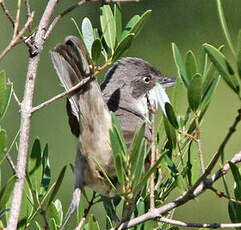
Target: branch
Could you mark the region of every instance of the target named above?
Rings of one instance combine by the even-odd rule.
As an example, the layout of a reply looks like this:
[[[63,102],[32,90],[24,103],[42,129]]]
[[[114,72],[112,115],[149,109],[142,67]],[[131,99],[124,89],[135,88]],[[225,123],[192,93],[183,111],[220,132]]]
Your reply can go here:
[[[32,12],[32,14],[30,16],[22,29],[15,38],[13,38],[9,44],[5,49],[0,56],[0,62],[4,56],[17,44],[19,40],[23,35],[27,29],[32,24],[34,16],[34,12]]]
[[[157,220],[164,223],[169,224],[176,226],[185,227],[202,228],[210,228],[214,229],[221,228],[221,229],[228,228],[234,228],[241,227],[241,223],[216,223],[206,224],[194,223],[190,223],[182,221],[160,217],[162,218],[158,218]]]
[[[11,203],[10,213],[6,230],[14,230],[17,228],[17,224],[21,208],[22,198],[24,187],[25,174],[27,161],[27,156],[29,140],[29,136],[31,115],[33,95],[34,91],[38,65],[40,58],[40,54],[42,50],[44,42],[44,35],[50,19],[59,0],[49,0],[42,16],[34,39],[36,50],[37,51],[35,56],[30,55],[29,59],[28,68],[26,79],[25,89],[23,101],[21,105],[21,122],[20,129],[21,129],[19,142],[19,146],[17,160],[16,171],[16,175],[17,179],[14,188]],[[33,12],[27,23],[22,30],[14,40],[16,40],[20,38],[31,23],[33,18]]]
[[[185,196],[186,195],[178,197],[175,201],[174,199],[174,201],[162,206],[163,207],[153,209],[145,214],[132,219],[121,224],[121,225],[116,229],[121,230],[132,227],[149,220],[153,220],[161,218],[161,215],[189,201],[193,198],[198,196],[200,194],[205,190],[211,187],[213,183],[224,175],[229,171],[230,167],[228,163],[226,164],[225,164],[223,168],[218,170],[211,178],[208,178],[201,184],[195,189],[192,195],[189,199],[184,200]],[[231,162],[236,164],[241,162],[241,150],[239,153],[235,154],[233,158],[232,157]],[[226,224],[221,224],[222,226]],[[111,229],[114,230],[115,228]]]
[[[18,0],[17,9],[16,17],[14,25],[14,28],[13,39],[18,35],[19,27],[20,18],[21,4],[21,0]]]
[[[15,100],[20,107],[21,105],[21,103],[14,89],[14,87],[12,91],[12,92]],[[9,78],[8,79],[8,84],[11,84],[11,82]]]
[[[11,15],[8,10],[5,4],[4,0],[2,0],[1,2],[0,0],[0,4],[3,10],[3,11],[8,18],[11,23],[14,29],[15,24],[15,20]]]
[[[68,90],[55,96],[48,100],[44,102],[39,105],[32,108],[32,113],[33,113],[42,108],[59,99],[73,92],[78,89],[82,86],[88,82],[93,79],[93,76],[90,76],[84,79],[74,86]]]

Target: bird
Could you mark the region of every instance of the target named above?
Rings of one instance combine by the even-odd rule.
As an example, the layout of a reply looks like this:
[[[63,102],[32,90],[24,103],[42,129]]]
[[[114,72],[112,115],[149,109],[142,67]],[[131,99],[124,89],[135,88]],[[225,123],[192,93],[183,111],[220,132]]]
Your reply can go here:
[[[165,76],[148,62],[136,57],[124,57],[114,63],[112,67],[108,70],[102,83],[99,85],[93,71],[91,61],[82,42],[78,37],[72,36],[68,36],[65,40],[64,44],[58,44],[50,53],[53,64],[59,79],[66,91],[70,89],[88,76],[92,76],[91,80],[77,90],[70,94],[67,99],[66,108],[70,126],[72,133],[77,139],[77,150],[74,167],[75,185],[69,213],[64,222],[63,226],[67,223],[70,217],[77,209],[82,191],[85,186],[89,186],[96,192],[108,197],[112,197],[117,194],[103,175],[96,162],[101,166],[115,185],[118,181],[115,172],[109,133],[112,126],[111,111],[115,114],[120,124],[127,146],[130,144],[136,129],[141,126],[142,122],[146,123],[144,136],[146,140],[150,142],[152,138],[149,116],[150,108],[154,108],[156,104],[156,94],[152,92],[157,82],[165,88],[175,85],[175,78]]]

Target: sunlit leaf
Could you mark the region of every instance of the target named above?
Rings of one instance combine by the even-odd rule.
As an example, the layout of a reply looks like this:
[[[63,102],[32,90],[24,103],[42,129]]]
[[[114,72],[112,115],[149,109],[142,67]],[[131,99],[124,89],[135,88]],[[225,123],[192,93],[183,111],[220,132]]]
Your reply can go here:
[[[50,218],[48,223],[49,225],[49,229],[52,230],[57,230],[57,226],[54,218]]]
[[[50,217],[54,218],[56,224],[59,228],[61,226],[63,218],[63,214],[62,205],[60,201],[60,200],[57,199],[55,202],[51,202],[51,203],[49,207]]]
[[[129,34],[122,39],[118,44],[115,50],[111,60],[113,62],[117,60],[124,52],[128,50],[129,46],[130,47],[134,37],[134,36],[133,32],[132,34]]]
[[[106,43],[111,50],[113,55],[116,39],[116,26],[113,14],[111,9],[109,5],[105,4],[101,6],[101,14],[100,19],[102,31],[105,39]]]
[[[114,9],[114,17],[116,25],[116,33],[117,41],[119,42],[121,38],[122,30],[122,20],[121,7],[120,2],[116,3],[115,2]]]
[[[94,41],[94,37],[93,28],[90,20],[88,19],[90,18],[85,17],[82,22],[82,28],[81,26],[82,32],[82,34],[85,45],[89,54],[90,55],[91,55],[91,51],[92,45]]]
[[[88,230],[100,230],[100,227],[98,223],[93,214],[91,214],[89,218],[88,225],[89,223],[88,228]]]

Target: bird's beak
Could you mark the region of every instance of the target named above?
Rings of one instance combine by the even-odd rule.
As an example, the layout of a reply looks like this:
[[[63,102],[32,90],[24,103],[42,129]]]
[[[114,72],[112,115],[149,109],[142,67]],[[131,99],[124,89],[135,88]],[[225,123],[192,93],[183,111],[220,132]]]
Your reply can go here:
[[[176,78],[170,77],[165,77],[161,79],[159,83],[163,86],[162,87],[166,88],[174,86],[176,82]]]

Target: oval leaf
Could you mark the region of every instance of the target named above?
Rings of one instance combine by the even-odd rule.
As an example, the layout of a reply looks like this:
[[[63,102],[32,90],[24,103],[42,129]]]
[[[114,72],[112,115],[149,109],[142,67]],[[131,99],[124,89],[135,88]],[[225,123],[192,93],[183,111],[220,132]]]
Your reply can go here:
[[[91,54],[91,48],[94,41],[94,37],[93,28],[90,20],[88,19],[90,18],[85,17],[82,22],[82,33],[84,42],[89,54]]]
[[[111,9],[109,5],[105,4],[101,7],[101,14],[100,18],[101,26],[105,41],[109,48],[111,49],[113,55],[116,39],[116,26],[113,14]]]
[[[127,36],[123,38],[117,46],[115,50],[111,60],[113,61],[111,62],[114,62],[130,47],[134,37],[134,36],[133,32],[132,34],[128,34]]]
[[[116,26],[116,31],[117,41],[119,42],[121,38],[122,30],[122,18],[121,9],[120,2],[116,3],[115,2],[114,9],[114,15]]]
[[[167,117],[169,121],[175,129],[178,129],[179,127],[177,120],[177,118],[174,110],[171,104],[167,102],[166,104],[165,102],[165,109]]]
[[[198,108],[201,101],[202,91],[202,78],[200,74],[195,74],[192,79],[188,88],[188,98],[189,104],[192,110],[195,112]]]
[[[93,63],[97,63],[98,60],[100,56],[102,47],[101,41],[98,37],[93,43],[91,49],[91,54],[92,60],[95,62]]]
[[[223,54],[217,49],[212,46],[208,44],[205,44],[203,45],[209,57],[209,58],[225,81],[228,85],[234,92],[238,94],[240,90],[239,82],[238,81],[230,65]]]
[[[187,77],[189,80],[190,81],[192,77],[196,72],[197,74],[197,65],[195,56],[191,50],[187,52],[186,57],[186,61],[185,63],[186,67],[186,71]]]

